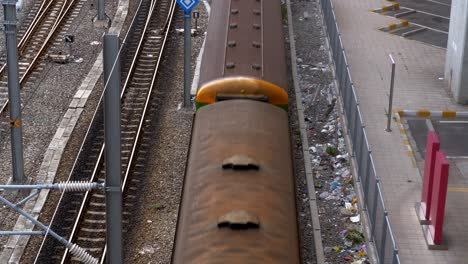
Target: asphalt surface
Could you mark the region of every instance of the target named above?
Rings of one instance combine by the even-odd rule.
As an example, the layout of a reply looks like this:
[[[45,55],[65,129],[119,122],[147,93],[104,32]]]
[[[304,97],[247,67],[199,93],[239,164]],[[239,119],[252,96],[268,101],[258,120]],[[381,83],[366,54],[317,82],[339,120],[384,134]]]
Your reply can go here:
[[[458,192],[464,193],[468,191],[468,141],[466,140],[468,136],[468,119],[448,119],[432,118],[431,123],[441,142],[440,151],[445,152],[449,162],[449,195],[454,195]],[[424,165],[426,142],[428,127],[424,118],[406,119],[409,128],[408,133],[412,139],[411,143],[419,169],[424,171]],[[449,202],[448,207],[457,207],[458,205]]]
[[[404,37],[410,39],[426,43],[437,47],[446,48],[447,44],[450,20],[451,0],[399,0],[400,7],[399,10],[385,12],[382,14],[389,16],[393,16],[400,19],[408,20],[410,24],[408,26],[389,31],[389,33]]]
[[[419,12],[423,12],[437,16],[442,16],[447,18],[451,17],[450,16],[451,1],[445,0],[447,1],[435,0],[397,0],[401,7],[403,7],[413,9],[418,11]]]
[[[439,137],[441,145],[440,149],[446,152],[447,157],[460,158],[468,157],[468,135],[468,119],[432,119],[431,123]],[[418,152],[422,154],[421,158],[425,156],[426,136],[428,129],[426,123],[426,119],[408,119],[407,122],[409,126],[411,134],[416,144]]]

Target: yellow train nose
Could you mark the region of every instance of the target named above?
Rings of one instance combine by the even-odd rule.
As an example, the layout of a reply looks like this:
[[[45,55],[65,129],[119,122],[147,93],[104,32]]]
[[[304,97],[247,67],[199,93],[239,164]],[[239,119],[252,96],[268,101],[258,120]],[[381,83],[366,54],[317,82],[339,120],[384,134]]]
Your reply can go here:
[[[228,78],[218,79],[205,84],[199,89],[195,99],[197,109],[205,105],[220,101],[232,99],[247,99],[267,102],[287,110],[288,104],[288,95],[284,89],[270,82],[254,78],[246,77],[232,77]]]

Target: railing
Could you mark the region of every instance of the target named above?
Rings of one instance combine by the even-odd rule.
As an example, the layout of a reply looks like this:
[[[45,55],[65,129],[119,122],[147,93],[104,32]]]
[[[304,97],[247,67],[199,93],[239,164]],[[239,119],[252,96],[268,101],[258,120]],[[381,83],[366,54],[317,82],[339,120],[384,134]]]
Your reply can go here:
[[[356,89],[351,77],[348,62],[342,41],[333,6],[330,0],[320,0],[323,16],[328,34],[328,38],[334,62],[335,72],[340,94],[342,98],[344,110],[348,125],[348,130],[351,140],[353,152],[356,162],[356,167],[363,192],[364,205],[363,206],[370,222],[370,241],[374,242],[377,255],[378,263],[383,264],[396,264],[400,263],[398,251],[383,198],[382,189],[379,178],[376,172],[374,160],[371,151],[359,104],[359,100]]]

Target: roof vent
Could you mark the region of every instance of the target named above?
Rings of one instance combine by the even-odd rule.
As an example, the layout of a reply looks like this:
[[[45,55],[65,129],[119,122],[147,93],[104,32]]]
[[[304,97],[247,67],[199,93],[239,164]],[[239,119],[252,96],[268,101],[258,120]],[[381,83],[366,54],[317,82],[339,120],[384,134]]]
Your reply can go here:
[[[234,155],[224,160],[222,166],[223,169],[242,170],[259,170],[259,167],[258,162],[251,158],[247,156],[243,155]]]
[[[258,217],[243,210],[233,210],[222,216],[218,218],[218,228],[229,228],[234,230],[251,229],[259,229],[260,223]]]

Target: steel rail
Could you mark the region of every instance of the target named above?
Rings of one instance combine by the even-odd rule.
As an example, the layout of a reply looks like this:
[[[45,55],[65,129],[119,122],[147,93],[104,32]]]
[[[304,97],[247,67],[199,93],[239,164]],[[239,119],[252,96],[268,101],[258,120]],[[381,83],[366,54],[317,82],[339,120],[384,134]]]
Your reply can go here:
[[[32,32],[36,30],[38,26],[39,23],[45,18],[44,14],[49,8],[52,5],[53,1],[49,1],[46,7],[45,5],[46,1],[43,1],[39,9],[34,18],[31,22],[31,24],[26,31],[21,39],[18,44],[19,52],[21,55],[27,43],[32,36]],[[0,72],[1,74],[3,71],[3,67]]]
[[[139,41],[137,48],[137,50],[133,58],[127,77],[124,83],[123,87],[127,87],[133,73],[136,67],[136,61],[138,58],[140,54],[142,48],[142,44],[144,40],[144,37],[146,33],[147,29],[152,17],[155,4],[156,6],[156,0],[151,0],[152,2],[150,9],[148,18],[146,21],[145,26],[143,30],[142,37]],[[125,89],[123,89],[121,93],[121,98],[123,97]]]
[[[141,50],[142,44],[145,37],[145,34],[152,17],[155,5],[157,0],[151,0],[152,3],[150,8],[148,17],[146,21],[142,36],[138,44],[137,52],[132,62],[132,65],[128,74],[127,79],[123,87],[122,91],[120,95],[120,100],[122,100],[128,86],[128,82],[133,71],[135,67],[136,61]],[[77,219],[74,225],[72,231],[68,240],[72,241],[79,226],[81,221],[81,218],[84,212],[89,198],[90,192],[86,192],[80,207],[78,214]],[[99,170],[104,159],[104,155],[105,143],[103,143],[101,149],[99,152],[99,157],[98,155],[96,165],[94,168],[93,172],[89,181],[92,182],[96,180]],[[63,255],[61,264],[65,263],[66,259],[67,259],[69,250],[67,248]],[[102,94],[103,97],[105,90]],[[106,88],[106,85],[103,87]]]
[[[153,75],[147,97],[146,98],[142,116],[141,116],[136,136],[135,138],[125,174],[122,185],[122,190],[124,192],[128,176],[131,171],[137,146],[140,139],[141,132],[146,115],[148,106],[151,99],[154,84],[157,74],[169,31],[166,27],[168,19],[167,18],[162,30],[165,30],[165,35]],[[136,54],[133,60],[121,94],[121,101],[123,97],[126,91],[134,71],[136,68],[136,62],[142,50],[148,26],[154,14],[156,4],[158,0],[153,0],[149,13],[149,15],[144,28],[143,33],[138,45]],[[68,240],[72,242],[79,226],[86,208],[85,208],[89,198],[90,192],[86,192],[78,214],[77,219],[73,227],[72,232]],[[100,171],[100,168],[103,161],[104,155],[105,144],[103,144],[90,180],[90,182],[95,181]],[[172,21],[173,14],[175,9],[175,1],[171,0],[172,4],[167,15],[172,19],[168,21]],[[66,249],[61,262],[62,264],[66,263],[68,256],[69,250]],[[105,246],[101,259],[101,263],[105,258],[107,247]]]
[[[93,168],[93,174],[92,178],[94,179],[98,173],[101,163],[104,147],[104,143],[103,146],[100,150],[98,156],[99,160]],[[142,36],[138,44],[138,50],[137,54],[141,53],[140,52],[142,43],[150,21],[151,18],[149,14],[147,20],[146,18],[145,26],[142,33],[141,32]],[[94,113],[91,124],[88,128],[86,133],[85,138],[89,138],[92,128],[94,122],[97,118],[99,107],[97,107]],[[55,220],[60,206],[64,198],[64,194],[62,194],[59,201],[52,218],[52,222]],[[72,172],[69,174],[68,181],[72,178],[73,172],[77,166],[79,159],[78,157],[73,164]],[[44,239],[36,257],[35,263],[37,263],[40,253],[42,249],[47,236]],[[124,39],[123,44],[130,43],[129,37],[130,31],[129,29]],[[175,7],[175,2],[172,0],[172,4],[171,8],[169,12],[172,17]],[[79,153],[83,152],[86,144],[86,140],[84,140],[81,145]],[[69,240],[72,241],[72,238],[75,234],[77,226],[77,222],[73,227],[72,235]],[[137,15],[134,17],[130,27],[130,30],[137,22]],[[128,76],[133,73],[135,60],[132,63],[131,68],[128,73]],[[153,14],[154,8],[157,3],[152,1],[151,7],[151,14]],[[66,259],[66,255],[68,251],[67,249],[62,260],[62,264]],[[138,14],[143,1],[140,1],[137,13]],[[85,203],[83,202],[80,207],[80,213],[83,209]],[[88,199],[88,194],[86,192],[84,200]],[[159,67],[159,63],[161,59],[160,56],[156,67]],[[100,106],[102,103],[102,95],[99,104]],[[164,28],[167,27],[167,21],[164,25]],[[123,90],[126,90],[127,86],[125,86]],[[123,97],[124,93],[122,93],[121,100]],[[122,44],[121,51],[124,46]],[[151,84],[152,86],[155,80]],[[144,123],[141,120],[140,123]],[[162,49],[160,53],[162,54]]]
[[[94,112],[90,124],[87,129],[86,133],[84,137],[86,139],[91,135],[91,131],[99,113],[99,106],[103,101],[104,92],[100,98],[98,106]],[[137,22],[137,15],[139,11],[142,6],[143,1],[140,1],[136,14],[133,19],[123,41],[123,45],[128,42],[128,38],[130,34],[130,30]],[[50,226],[56,218],[60,205],[64,198],[65,193],[62,193],[60,197],[52,217]],[[75,160],[70,173],[66,182],[70,182],[73,175],[73,171],[77,168],[79,160],[79,156]],[[43,246],[47,238],[47,233],[40,247],[34,263],[37,263],[38,259]],[[86,140],[83,140],[79,150],[78,155],[83,152],[86,144]],[[99,155],[103,155],[102,154],[103,149],[102,148]],[[97,165],[93,170],[93,174],[96,169]]]
[[[30,62],[28,67],[21,77],[19,81],[20,85],[22,84],[31,72],[34,67],[36,62],[46,49],[46,47],[49,43],[50,39],[54,36],[61,23],[68,13],[73,5],[77,0],[64,0],[64,2],[58,17],[53,26],[50,32],[44,41],[40,49],[36,54],[32,61]],[[9,103],[9,99],[7,99],[0,109],[0,115],[4,112]],[[42,14],[41,21],[44,16],[48,10],[44,10]],[[6,64],[0,69],[0,77],[3,72],[1,71],[5,68]],[[68,6],[64,12],[64,10],[68,2]],[[51,1],[47,8],[51,5],[52,1]],[[26,46],[27,42],[23,45]]]
[[[138,130],[129,160],[122,184],[122,193],[124,192],[126,185],[128,179],[135,160],[134,160],[137,152],[137,148],[141,139],[141,134],[147,114],[148,106],[151,100],[153,90],[155,81],[158,74],[158,71],[164,50],[170,30],[169,26],[172,22],[173,16],[175,9],[176,3],[174,0],[169,11],[168,19],[164,25],[163,30],[165,30],[165,34],[160,53],[152,79],[149,92],[145,104],[141,119],[139,125]],[[101,257],[101,264],[104,264],[106,256],[107,250],[107,244],[105,245],[103,253]]]
[[[49,8],[53,1],[49,1],[47,6],[45,8],[44,6],[46,3],[46,1],[43,1],[31,23],[27,30],[25,32],[23,36],[20,40],[17,46],[19,50],[19,54],[21,54],[24,49],[25,43],[29,42],[28,41],[31,36],[31,32],[35,30],[37,26],[38,22],[38,20],[40,20],[45,17],[43,15],[48,8]],[[6,67],[6,63],[0,67],[0,77],[3,76]]]

